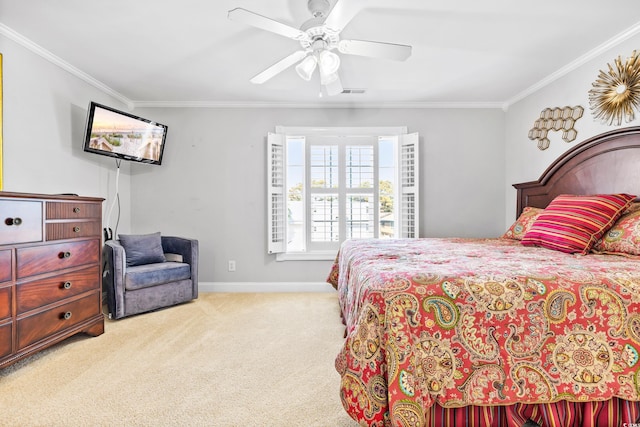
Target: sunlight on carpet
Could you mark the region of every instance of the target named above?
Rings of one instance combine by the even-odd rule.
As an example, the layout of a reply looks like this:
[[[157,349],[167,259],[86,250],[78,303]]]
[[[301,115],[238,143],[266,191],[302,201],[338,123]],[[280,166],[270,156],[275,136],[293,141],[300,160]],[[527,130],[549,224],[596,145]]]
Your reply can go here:
[[[160,426],[337,426],[352,427],[357,425],[343,410],[339,397],[339,376],[334,367],[334,359],[342,345],[343,326],[340,319],[336,293],[277,294],[273,293],[204,293],[195,301],[166,309],[116,321],[106,320],[105,334],[95,338],[82,335],[75,337],[0,371],[0,404],[3,426]]]

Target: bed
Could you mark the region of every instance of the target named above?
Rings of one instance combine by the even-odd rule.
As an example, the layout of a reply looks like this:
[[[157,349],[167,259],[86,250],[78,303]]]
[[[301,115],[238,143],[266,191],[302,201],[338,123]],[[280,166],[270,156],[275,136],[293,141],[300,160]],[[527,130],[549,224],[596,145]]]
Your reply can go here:
[[[634,197],[640,194],[640,126],[609,131],[581,143],[555,161],[537,181],[513,185],[517,191],[516,223],[501,237],[492,239],[439,238],[345,241],[327,279],[338,291],[341,312],[346,328],[344,345],[336,358],[336,368],[341,377],[341,399],[348,414],[362,425],[375,426],[585,426],[602,427],[631,425],[640,419],[640,202]],[[561,202],[582,203],[584,198],[589,203],[616,203],[616,213],[607,216],[582,252],[564,250],[555,239],[545,240],[545,222],[548,227],[553,214],[564,213]],[[613,195],[605,200],[570,195]]]

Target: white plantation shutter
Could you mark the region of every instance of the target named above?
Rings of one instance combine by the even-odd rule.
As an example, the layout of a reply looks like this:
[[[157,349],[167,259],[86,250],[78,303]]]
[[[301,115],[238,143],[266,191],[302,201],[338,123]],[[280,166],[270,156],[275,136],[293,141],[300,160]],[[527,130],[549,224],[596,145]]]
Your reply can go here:
[[[400,135],[399,144],[399,172],[400,202],[399,206],[400,210],[399,214],[400,224],[399,230],[401,238],[415,238],[419,237],[419,205],[418,201],[419,189],[418,145],[419,138],[418,133]]]
[[[267,161],[268,211],[268,223],[267,227],[268,231],[268,252],[269,254],[286,252],[286,219],[285,162],[285,135],[281,134],[268,133]]]

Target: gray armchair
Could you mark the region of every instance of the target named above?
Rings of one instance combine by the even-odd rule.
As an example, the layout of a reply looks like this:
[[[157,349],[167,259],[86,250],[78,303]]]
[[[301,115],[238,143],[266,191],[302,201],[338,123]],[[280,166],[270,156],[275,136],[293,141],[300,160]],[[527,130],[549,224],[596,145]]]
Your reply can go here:
[[[127,263],[127,254],[125,248],[120,240],[107,240],[103,248],[103,288],[106,292],[109,318],[117,319],[189,301],[198,297],[198,261],[199,249],[197,240],[170,236],[161,236],[161,250],[158,242],[159,259],[147,258],[132,265],[131,259]],[[134,251],[130,246],[130,258],[134,258]],[[139,251],[135,256],[140,256]],[[149,237],[153,235],[140,236]]]

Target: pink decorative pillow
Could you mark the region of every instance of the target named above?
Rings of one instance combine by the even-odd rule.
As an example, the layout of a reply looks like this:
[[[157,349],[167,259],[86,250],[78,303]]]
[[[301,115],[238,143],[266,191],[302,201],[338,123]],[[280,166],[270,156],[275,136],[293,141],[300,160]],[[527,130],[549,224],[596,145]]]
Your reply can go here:
[[[523,236],[527,233],[540,213],[544,210],[540,208],[530,207],[525,207],[523,211],[515,222],[511,226],[502,236],[502,238],[512,239],[517,240],[522,240]]]
[[[605,253],[629,256],[628,255],[640,256],[640,203],[633,203],[629,208],[602,237],[593,247],[593,251],[597,253]]]
[[[590,196],[558,195],[538,217],[530,229],[524,236],[521,243],[526,246],[540,246],[568,253],[588,253],[597,240],[606,232],[629,206],[636,196],[625,194],[601,194]]]

